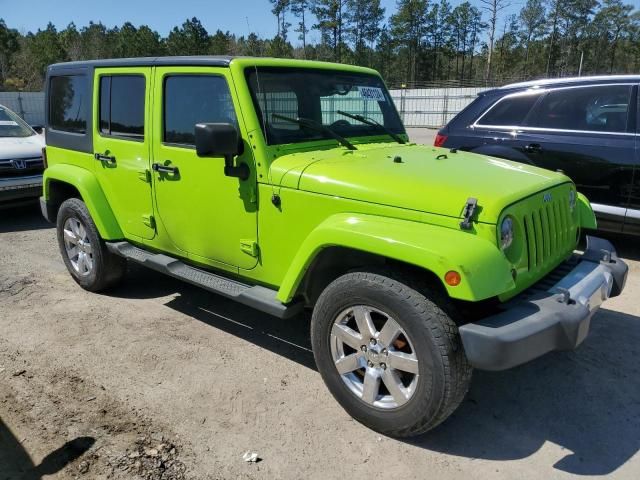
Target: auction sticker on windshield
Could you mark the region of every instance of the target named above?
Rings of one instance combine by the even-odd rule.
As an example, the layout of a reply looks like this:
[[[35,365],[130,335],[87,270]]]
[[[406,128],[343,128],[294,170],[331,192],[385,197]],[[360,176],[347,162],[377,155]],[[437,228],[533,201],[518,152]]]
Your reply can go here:
[[[381,88],[360,86],[358,87],[361,97],[367,100],[378,101],[387,101]]]
[[[14,121],[6,120],[0,120],[0,126],[18,126],[18,123]]]

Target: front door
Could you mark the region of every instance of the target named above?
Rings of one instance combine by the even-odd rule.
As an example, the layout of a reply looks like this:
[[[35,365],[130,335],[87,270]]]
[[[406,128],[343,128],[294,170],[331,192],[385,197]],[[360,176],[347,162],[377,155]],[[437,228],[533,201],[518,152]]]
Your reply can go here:
[[[95,120],[94,147],[96,161],[96,175],[114,213],[126,237],[133,240],[152,239],[155,233],[152,216],[152,199],[149,169],[151,149],[150,136],[151,132],[150,123],[151,113],[148,107],[151,89],[151,68],[115,68],[111,69],[96,69],[94,84],[94,115]]]
[[[247,180],[224,176],[224,158],[201,158],[196,155],[194,133],[196,123],[231,123],[237,127],[242,138],[247,138],[236,99],[230,88],[229,69],[208,68],[204,74],[202,68],[179,67],[165,68],[159,67],[155,71],[156,92],[161,89],[154,106],[154,163],[165,168],[153,173],[157,215],[176,251],[198,262],[226,268],[253,268],[257,262],[257,210],[255,169],[251,151],[246,142],[244,152],[235,162],[242,161],[249,166],[251,173]]]

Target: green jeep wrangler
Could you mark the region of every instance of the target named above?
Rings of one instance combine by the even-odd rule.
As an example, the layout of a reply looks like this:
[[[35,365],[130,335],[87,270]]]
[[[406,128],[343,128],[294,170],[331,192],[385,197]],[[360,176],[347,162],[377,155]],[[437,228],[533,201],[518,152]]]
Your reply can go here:
[[[57,224],[58,245],[69,272],[80,287],[92,291],[106,290],[121,279],[130,260],[284,319],[311,308],[311,339],[318,370],[337,401],[358,421],[389,436],[411,436],[434,428],[454,411],[467,392],[473,368],[499,370],[519,365],[553,350],[573,349],[585,339],[592,315],[606,299],[623,291],[628,268],[608,241],[589,236],[585,253],[574,253],[581,229],[597,226],[590,205],[565,175],[495,158],[410,143],[380,74],[367,68],[318,62],[256,58],[204,57],[168,57],[62,63],[50,66],[47,74],[46,168],[41,204],[44,217]]]

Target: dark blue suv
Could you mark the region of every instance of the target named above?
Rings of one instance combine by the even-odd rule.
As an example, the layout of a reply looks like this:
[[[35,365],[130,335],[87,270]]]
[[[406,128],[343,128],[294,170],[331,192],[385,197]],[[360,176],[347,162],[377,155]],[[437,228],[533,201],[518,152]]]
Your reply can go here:
[[[484,92],[445,126],[437,135],[435,145],[499,157],[566,173],[591,202],[598,219],[598,228],[605,230],[640,235],[640,140],[638,88],[640,84],[640,76],[602,76],[544,80],[514,84]]]

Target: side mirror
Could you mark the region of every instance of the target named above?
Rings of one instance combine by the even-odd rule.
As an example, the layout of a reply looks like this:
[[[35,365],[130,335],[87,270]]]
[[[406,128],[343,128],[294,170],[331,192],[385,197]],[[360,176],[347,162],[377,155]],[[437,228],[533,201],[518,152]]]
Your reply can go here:
[[[31,127],[36,133],[41,134],[44,132],[44,126],[42,125],[31,125]]]
[[[195,136],[196,152],[199,157],[224,156],[225,160],[224,173],[226,176],[235,177],[245,180],[249,178],[250,174],[249,168],[244,162],[234,166],[234,157],[242,153],[242,145],[237,128],[233,125],[228,123],[200,123],[195,125]]]
[[[218,156],[235,156],[239,154],[239,135],[235,126],[228,123],[200,123],[195,125],[195,142],[197,155],[201,157]]]

